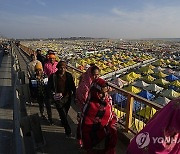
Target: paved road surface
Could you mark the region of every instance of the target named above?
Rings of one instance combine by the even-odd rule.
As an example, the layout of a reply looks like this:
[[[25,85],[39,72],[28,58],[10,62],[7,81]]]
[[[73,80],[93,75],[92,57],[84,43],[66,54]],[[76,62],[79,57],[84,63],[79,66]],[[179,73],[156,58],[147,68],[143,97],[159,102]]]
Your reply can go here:
[[[0,154],[11,154],[13,150],[12,147],[14,146],[12,145],[13,139],[13,134],[12,136],[13,130],[13,92],[11,76],[11,55],[5,55],[3,58],[2,51],[0,48]]]

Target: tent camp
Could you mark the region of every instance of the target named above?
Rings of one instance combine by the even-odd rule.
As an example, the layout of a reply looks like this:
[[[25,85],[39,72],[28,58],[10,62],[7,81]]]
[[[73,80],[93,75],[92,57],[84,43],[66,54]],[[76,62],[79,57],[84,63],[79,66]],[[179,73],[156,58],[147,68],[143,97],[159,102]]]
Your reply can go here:
[[[169,90],[165,90],[161,95],[166,97],[172,99],[176,98],[180,96],[180,93],[177,92],[171,89],[167,89]]]
[[[136,87],[131,85],[132,86],[125,87],[124,89],[128,91],[136,94],[140,92],[141,90],[140,89]]]
[[[147,91],[145,90],[144,90],[139,93],[137,94],[140,96],[147,99],[148,100],[152,100],[155,96]]]
[[[149,91],[158,93],[164,89],[164,88],[161,87],[155,84],[150,84],[149,86],[145,88],[145,89]]]
[[[160,96],[153,101],[155,102],[163,106],[164,106],[170,102],[171,100],[165,97],[162,97]]]
[[[166,79],[166,80],[171,82],[179,79],[179,78],[172,74],[171,74],[167,76]]]
[[[140,81],[135,82],[133,85],[140,88],[144,88],[150,85],[143,81],[138,80]]]

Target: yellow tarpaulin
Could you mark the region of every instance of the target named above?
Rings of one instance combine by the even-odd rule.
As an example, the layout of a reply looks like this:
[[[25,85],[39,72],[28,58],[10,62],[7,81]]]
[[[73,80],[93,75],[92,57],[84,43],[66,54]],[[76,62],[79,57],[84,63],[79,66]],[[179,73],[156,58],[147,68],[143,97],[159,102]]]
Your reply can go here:
[[[140,90],[142,89],[136,88],[137,87],[130,85],[132,86],[125,87],[124,89],[128,91],[136,94],[142,91]]]
[[[139,115],[147,119],[148,121],[151,117],[152,119],[152,116],[156,113],[156,109],[155,109],[151,107],[148,106],[146,107],[137,113]]]
[[[176,80],[177,81],[174,81],[170,84],[177,87],[180,87],[180,81]]]

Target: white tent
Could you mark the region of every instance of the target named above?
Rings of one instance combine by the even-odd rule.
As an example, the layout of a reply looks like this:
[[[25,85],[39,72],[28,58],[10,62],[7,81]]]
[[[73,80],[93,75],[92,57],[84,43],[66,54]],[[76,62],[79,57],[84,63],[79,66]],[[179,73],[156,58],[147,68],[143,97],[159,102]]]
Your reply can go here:
[[[138,81],[133,84],[133,85],[140,88],[144,88],[150,85],[143,81]]]
[[[155,102],[163,106],[164,106],[170,102],[171,100],[165,97],[163,97],[159,96],[158,98],[153,101]]]
[[[163,90],[164,88],[161,87],[155,84],[152,84],[147,87],[145,89],[149,91],[158,93],[159,92]]]

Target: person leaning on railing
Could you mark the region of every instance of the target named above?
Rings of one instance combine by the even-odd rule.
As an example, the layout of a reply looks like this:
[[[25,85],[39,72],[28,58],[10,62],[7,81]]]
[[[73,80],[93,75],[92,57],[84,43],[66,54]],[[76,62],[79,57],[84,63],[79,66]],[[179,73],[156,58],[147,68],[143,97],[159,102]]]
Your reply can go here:
[[[115,148],[117,141],[117,131],[116,126],[117,122],[117,118],[113,111],[112,110],[112,99],[108,93],[109,89],[107,82],[104,79],[98,78],[94,80],[90,89],[88,99],[84,107],[83,106],[83,111],[80,116],[78,128],[77,133],[77,138],[80,142],[81,146],[90,154],[91,153],[97,152],[105,154],[106,153],[110,154],[114,154],[115,152]]]

